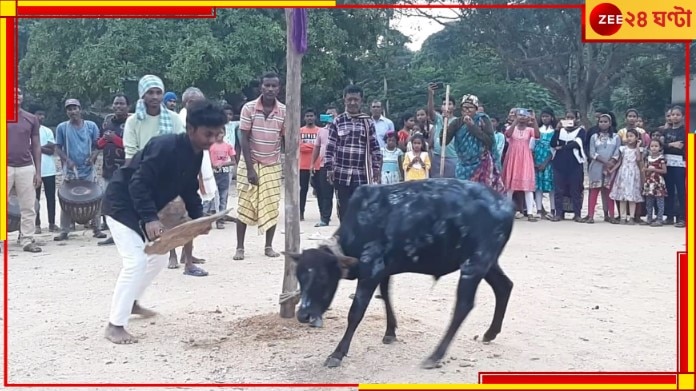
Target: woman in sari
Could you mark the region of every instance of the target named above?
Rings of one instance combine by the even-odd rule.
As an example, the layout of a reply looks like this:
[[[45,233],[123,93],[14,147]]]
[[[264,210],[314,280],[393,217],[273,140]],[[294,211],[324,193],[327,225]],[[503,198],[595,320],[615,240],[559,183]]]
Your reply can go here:
[[[481,183],[501,193],[505,192],[500,172],[494,162],[500,158],[495,144],[495,137],[490,118],[484,113],[477,112],[479,101],[475,95],[465,95],[462,99],[461,110],[463,114],[449,125],[446,140],[448,144],[453,141],[458,157],[456,169],[457,178]]]

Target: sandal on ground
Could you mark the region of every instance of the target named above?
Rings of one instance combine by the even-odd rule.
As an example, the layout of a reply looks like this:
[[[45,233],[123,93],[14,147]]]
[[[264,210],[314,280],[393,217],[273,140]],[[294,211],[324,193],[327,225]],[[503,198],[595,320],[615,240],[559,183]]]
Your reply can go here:
[[[537,217],[531,214],[529,215],[528,216],[528,221],[531,222],[537,222]]]
[[[66,233],[62,233],[55,237],[54,236],[54,241],[63,241],[68,240],[68,234]]]
[[[549,217],[548,220],[554,222],[560,222],[562,220],[561,217],[557,216],[551,216],[553,217]]]
[[[103,239],[107,237],[107,235],[100,231],[94,231],[93,233],[93,237],[99,239]]]
[[[110,237],[105,240],[97,242],[97,245],[100,246],[110,245],[114,244],[114,242],[113,237]]]
[[[264,248],[264,254],[268,257],[272,258],[276,258],[280,256],[280,254],[274,251],[272,247],[268,246]]]
[[[37,253],[42,252],[42,250],[36,243],[32,242],[28,243],[23,247],[23,249],[25,252]]]
[[[233,255],[233,260],[244,260],[245,257],[243,248],[238,248],[238,250],[237,248],[234,257]]]
[[[578,221],[582,223],[587,223],[590,219],[590,217],[588,216],[584,216],[586,217],[583,217]]]
[[[194,269],[186,270],[182,273],[185,275],[200,277],[208,276],[208,272],[200,268],[194,266],[193,268]]]
[[[327,222],[322,221],[317,223],[313,226],[316,227],[325,227],[329,225]]]
[[[587,217],[585,221],[585,223],[590,224],[594,224],[594,219],[589,217]]]

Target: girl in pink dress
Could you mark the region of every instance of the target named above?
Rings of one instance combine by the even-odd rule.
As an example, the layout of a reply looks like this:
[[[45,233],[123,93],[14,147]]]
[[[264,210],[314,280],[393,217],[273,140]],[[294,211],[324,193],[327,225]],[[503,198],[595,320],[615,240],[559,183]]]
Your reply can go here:
[[[524,191],[526,208],[529,221],[536,221],[536,210],[534,206],[535,177],[534,162],[530,140],[539,138],[540,136],[538,125],[533,111],[529,111],[525,109],[518,109],[516,116],[511,125],[507,128],[505,135],[509,143],[503,166],[503,182],[509,198],[511,199],[515,191]],[[518,218],[522,216],[518,213]]]

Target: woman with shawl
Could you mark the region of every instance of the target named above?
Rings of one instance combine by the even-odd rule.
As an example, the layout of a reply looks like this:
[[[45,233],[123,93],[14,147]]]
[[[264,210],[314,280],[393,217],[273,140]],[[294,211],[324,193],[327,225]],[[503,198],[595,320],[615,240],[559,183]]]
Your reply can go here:
[[[449,125],[446,140],[448,144],[453,141],[458,157],[456,169],[456,178],[482,183],[498,192],[503,193],[504,188],[500,173],[495,164],[498,152],[495,146],[495,138],[493,128],[489,117],[484,113],[476,113],[480,103],[475,95],[465,95],[462,99],[461,110],[463,114]]]

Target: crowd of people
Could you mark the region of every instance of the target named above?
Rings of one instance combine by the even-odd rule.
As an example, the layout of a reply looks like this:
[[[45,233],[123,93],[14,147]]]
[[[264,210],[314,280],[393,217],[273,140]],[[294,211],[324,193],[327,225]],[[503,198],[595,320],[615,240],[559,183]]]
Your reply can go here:
[[[300,203],[303,216],[308,184],[318,168],[324,169],[312,183],[318,198],[322,219],[317,226],[329,224],[332,190],[322,182],[326,172],[333,181],[339,208],[338,215],[355,187],[363,183],[378,182],[385,184],[429,178],[452,177],[484,183],[514,199],[518,206],[517,217],[535,221],[544,218],[554,222],[561,221],[571,212],[576,222],[593,224],[598,199],[601,195],[605,221],[614,224],[641,224],[656,227],[664,225],[685,226],[685,138],[684,109],[679,106],[670,107],[665,114],[665,124],[653,129],[646,129],[640,114],[635,108],[626,111],[620,128],[615,113],[605,109],[595,110],[593,127],[586,129],[578,110],[569,110],[558,117],[552,109],[511,108],[505,118],[486,114],[484,106],[475,95],[464,95],[461,101],[459,118],[454,115],[455,99],[442,100],[441,111],[435,111],[436,84],[429,84],[427,105],[413,113],[402,114],[397,131],[393,121],[384,116],[380,100],[371,102],[371,121],[350,105],[350,97],[361,98],[359,87],[349,86],[344,92],[346,112],[330,121],[322,128],[317,128],[315,110],[305,111],[306,126],[302,128],[301,168],[304,179]],[[582,216],[586,178],[589,192],[587,214]],[[550,203],[549,211],[542,203],[544,194],[548,194]],[[444,152],[441,137],[446,126]],[[382,174],[373,178],[368,169]]]
[[[8,194],[15,192],[20,205],[21,225],[18,240],[26,252],[42,252],[33,235],[42,233],[40,212],[34,205],[43,187],[49,231],[56,233],[55,241],[68,241],[74,224],[68,211],[62,210],[58,226],[55,221],[57,166],[62,170],[62,181],[99,181],[105,190],[101,213],[88,225],[100,245],[115,244],[124,261],[114,294],[107,338],[118,344],[135,341],[124,329],[129,314],[152,315],[136,301],[159,271],[160,258],[143,254],[145,243],[184,221],[227,210],[230,185],[236,185],[237,198],[236,219],[221,214],[215,225],[223,230],[227,221],[235,221],[237,241],[233,260],[244,260],[246,227],[255,225],[265,237],[264,256],[279,257],[272,244],[278,220],[283,161],[281,152],[286,128],[286,106],[277,99],[281,86],[280,76],[271,72],[261,76],[257,97],[243,104],[240,109],[208,101],[198,88],[188,87],[180,101],[175,93],[166,91],[160,78],[150,74],[139,79],[139,98],[131,114],[128,96],[116,93],[112,101],[113,112],[100,125],[84,119],[80,100],[71,97],[63,103],[68,120],[59,124],[55,132],[44,126],[45,112],[37,109],[32,115],[21,108],[24,93],[18,89],[19,119],[8,127]],[[304,220],[310,186],[317,199],[320,218],[315,227],[330,226],[335,196],[339,223],[354,192],[361,184],[389,184],[442,177],[480,182],[516,201],[519,217],[534,221],[544,218],[558,223],[570,212],[576,222],[593,224],[598,198],[602,197],[605,221],[615,224],[642,224],[657,227],[668,224],[684,228],[685,195],[684,108],[675,106],[666,111],[664,126],[646,130],[637,109],[626,110],[620,129],[615,113],[599,108],[595,113],[595,125],[585,130],[579,113],[571,109],[559,116],[551,109],[512,108],[504,119],[487,113],[476,95],[466,94],[460,99],[460,116],[455,116],[456,100],[443,98],[438,111],[435,105],[439,85],[428,84],[428,100],[422,109],[402,115],[398,131],[393,121],[385,117],[380,100],[371,101],[369,114],[363,113],[363,90],[351,84],[343,92],[344,112],[330,106],[322,114],[311,108],[304,111],[299,150],[300,218]],[[183,247],[180,260],[173,249],[167,257],[170,270],[184,264],[184,275],[203,276],[209,274],[199,266],[206,261],[193,256],[192,240]],[[589,186],[588,213],[582,217],[586,174]],[[96,167],[99,154],[103,155],[100,179]],[[544,208],[543,194],[549,194],[550,209]]]

